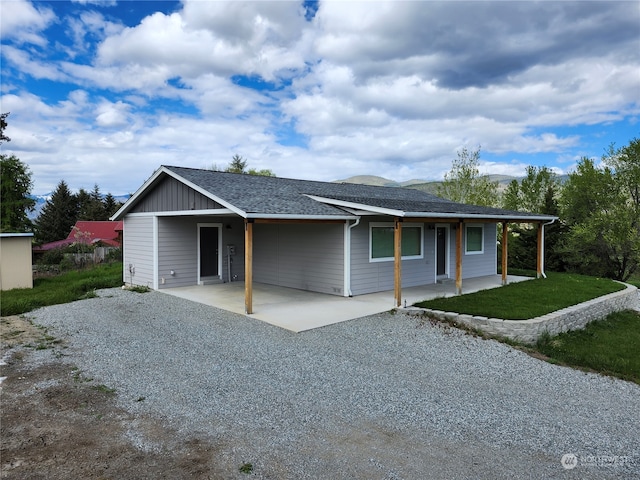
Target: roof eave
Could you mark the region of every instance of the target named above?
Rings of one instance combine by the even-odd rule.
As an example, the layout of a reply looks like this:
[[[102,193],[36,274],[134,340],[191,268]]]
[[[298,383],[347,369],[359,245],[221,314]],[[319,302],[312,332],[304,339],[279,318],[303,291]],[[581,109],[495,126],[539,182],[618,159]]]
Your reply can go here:
[[[341,207],[358,211],[391,216],[404,216],[405,212],[400,210],[374,206],[352,202],[334,199],[313,195],[306,195],[307,197],[324,204]]]
[[[261,219],[272,220],[316,220],[321,221],[334,220],[339,221],[354,220],[358,219],[356,215],[312,215],[290,214],[276,214],[254,213],[247,213],[246,219],[251,220]]]
[[[421,218],[421,217],[464,220],[469,219],[482,219],[512,222],[521,222],[525,223],[530,222],[539,222],[556,221],[560,217],[543,215],[520,215],[498,214],[463,213],[446,213],[424,212],[405,212],[401,217],[408,218]]]

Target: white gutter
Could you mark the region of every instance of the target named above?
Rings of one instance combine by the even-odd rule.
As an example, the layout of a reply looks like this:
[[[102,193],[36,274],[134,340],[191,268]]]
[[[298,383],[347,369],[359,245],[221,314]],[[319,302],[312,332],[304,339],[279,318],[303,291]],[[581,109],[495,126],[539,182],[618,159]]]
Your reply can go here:
[[[541,237],[541,274],[546,280],[547,276],[544,272],[545,244],[545,226],[553,224],[557,218],[553,218],[550,222],[544,223],[541,224],[541,230],[542,228]]]
[[[408,219],[426,217],[431,218],[454,219],[483,219],[496,220],[502,222],[506,221],[512,223],[516,223],[520,221],[524,223],[531,222],[545,221],[552,217],[551,224],[559,217],[527,215],[529,216],[519,215],[495,214],[459,213],[444,213],[422,212],[405,212],[402,216]]]
[[[344,267],[344,297],[352,297],[351,284],[351,230],[355,227],[359,225],[361,218],[357,217],[354,223],[350,225],[348,223],[348,219],[345,223],[344,236],[344,261],[343,259]]]

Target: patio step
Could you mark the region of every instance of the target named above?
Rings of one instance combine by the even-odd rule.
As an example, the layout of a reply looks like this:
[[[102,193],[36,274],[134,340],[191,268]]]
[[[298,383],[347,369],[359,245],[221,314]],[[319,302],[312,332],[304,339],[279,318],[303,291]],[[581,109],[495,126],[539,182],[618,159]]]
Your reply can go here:
[[[455,283],[455,280],[451,278],[440,278],[442,279],[437,279],[437,284],[451,284]]]

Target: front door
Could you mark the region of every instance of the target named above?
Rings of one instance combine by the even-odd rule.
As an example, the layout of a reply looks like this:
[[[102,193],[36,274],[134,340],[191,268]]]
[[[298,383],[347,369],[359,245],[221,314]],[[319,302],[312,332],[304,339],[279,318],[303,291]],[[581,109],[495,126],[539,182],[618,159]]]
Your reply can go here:
[[[218,266],[219,264],[218,252],[219,238],[218,240],[219,231],[218,227],[203,226],[199,228],[200,262],[200,278],[207,277],[215,277],[219,276]]]
[[[448,229],[445,227],[436,227],[436,274],[439,278],[447,275],[447,237]]]

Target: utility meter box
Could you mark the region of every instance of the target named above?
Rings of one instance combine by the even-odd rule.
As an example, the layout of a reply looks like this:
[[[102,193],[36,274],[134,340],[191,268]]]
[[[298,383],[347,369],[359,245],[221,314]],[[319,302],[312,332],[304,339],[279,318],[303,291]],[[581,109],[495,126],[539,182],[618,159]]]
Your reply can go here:
[[[228,245],[227,246],[227,254],[231,256],[236,255],[236,249],[235,245],[230,245],[232,244]]]

